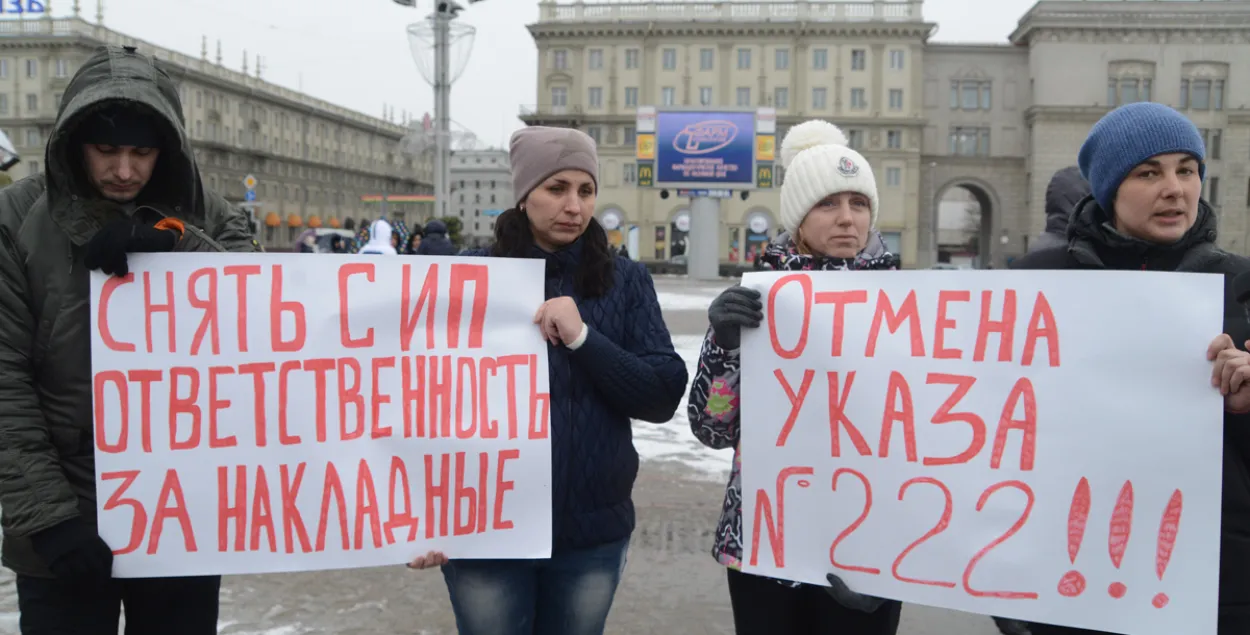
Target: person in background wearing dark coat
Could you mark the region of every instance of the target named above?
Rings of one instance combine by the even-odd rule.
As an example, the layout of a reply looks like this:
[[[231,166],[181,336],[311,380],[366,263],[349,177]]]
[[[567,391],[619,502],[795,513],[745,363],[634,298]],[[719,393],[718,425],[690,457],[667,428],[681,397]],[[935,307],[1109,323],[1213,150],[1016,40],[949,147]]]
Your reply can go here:
[[[424,229],[419,225],[414,227],[400,253],[407,255],[416,255],[424,235]]]
[[[424,238],[420,242],[415,253],[419,255],[452,256],[457,254],[457,250],[447,236],[448,231],[446,225],[443,221],[436,219],[428,222],[424,229]]]
[[[1067,243],[1032,252],[1014,262],[1015,269],[1112,269],[1223,274],[1225,282],[1223,333],[1213,340],[1205,354],[1213,363],[1211,382],[1224,397],[1224,439],[1218,635],[1244,635],[1250,632],[1250,482],[1246,478],[1250,448],[1250,354],[1245,351],[1250,325],[1232,290],[1233,277],[1250,269],[1250,260],[1218,249],[1215,213],[1201,195],[1206,166],[1204,140],[1195,125],[1182,114],[1162,104],[1144,102],[1125,105],[1107,114],[1094,126],[1079,153],[1080,170],[1089,182],[1093,193],[1077,204],[1067,230]],[[1034,635],[1069,635],[1097,633],[1086,630],[1034,623],[1030,628]]]
[[[635,517],[631,495],[640,460],[632,442],[632,419],[664,424],[672,419],[682,399],[688,378],[685,364],[672,345],[650,274],[643,265],[616,256],[608,243],[606,231],[593,216],[598,186],[598,159],[594,141],[580,130],[529,126],[513,134],[510,153],[516,204],[497,219],[493,246],[462,255],[542,259],[545,263],[546,300],[533,319],[549,344],[551,413],[553,557],[539,560],[448,560],[439,552],[415,559],[409,566],[419,569],[441,564],[460,635],[508,635],[525,631],[547,635],[599,635],[603,632],[625,561]]]
[[[1045,206],[1046,220],[1044,231],[1029,246],[1029,253],[1048,247],[1067,244],[1066,233],[1070,217],[1077,204],[1091,193],[1089,184],[1081,174],[1079,166],[1070,166],[1057,171],[1049,182],[1046,192]]]

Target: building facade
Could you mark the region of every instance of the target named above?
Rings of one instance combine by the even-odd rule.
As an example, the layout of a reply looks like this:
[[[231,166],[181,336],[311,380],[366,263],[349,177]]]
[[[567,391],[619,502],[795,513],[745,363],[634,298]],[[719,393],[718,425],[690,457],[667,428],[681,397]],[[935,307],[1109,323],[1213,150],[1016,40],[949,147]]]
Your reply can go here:
[[[451,210],[462,222],[461,235],[466,246],[477,246],[489,243],[494,234],[494,221],[502,211],[511,207],[513,194],[508,150],[499,149],[461,150],[453,152],[450,168],[451,176]]]
[[[685,109],[775,107],[779,142],[792,124],[819,117],[838,124],[874,168],[880,195],[879,229],[908,267],[928,267],[939,261],[938,205],[953,188],[963,188],[981,207],[980,251],[982,264],[1000,267],[1024,251],[1044,225],[1044,189],[1054,171],[1075,163],[1077,150],[1093,123],[1115,105],[1146,98],[1168,104],[1189,114],[1207,136],[1211,166],[1207,197],[1221,214],[1223,247],[1246,252],[1250,153],[1250,79],[1250,42],[1250,2],[1163,0],[1041,0],[1022,19],[1006,45],[930,44],[936,25],[922,20],[922,0],[767,2],[580,2],[568,5],[543,0],[538,22],[529,26],[538,49],[537,104],[523,108],[521,117],[527,124],[577,126],[599,141],[602,172],[598,214],[639,229],[642,260],[666,261],[682,257],[689,201],[657,190],[637,188],[634,162],[635,113],[638,106]],[[780,195],[772,188],[722,201],[721,261],[733,264],[750,260],[750,238],[776,234]]]
[[[54,125],[62,92],[81,64],[101,45],[133,46],[154,57],[178,82],[183,111],[205,186],[237,204],[245,204],[244,178],[250,174],[257,180],[253,210],[263,244],[268,248],[286,248],[304,228],[331,227],[350,229],[379,215],[378,194],[430,195],[432,168],[429,159],[406,156],[398,149],[408,127],[352,111],[266,81],[248,72],[246,59],[238,71],[209,60],[206,44],[199,59],[144,42],[76,17],[0,21],[0,124],[23,157],[23,164],[9,170],[16,179],[42,171],[45,145]],[[413,223],[422,221],[432,210],[432,204],[392,206],[387,215]]]

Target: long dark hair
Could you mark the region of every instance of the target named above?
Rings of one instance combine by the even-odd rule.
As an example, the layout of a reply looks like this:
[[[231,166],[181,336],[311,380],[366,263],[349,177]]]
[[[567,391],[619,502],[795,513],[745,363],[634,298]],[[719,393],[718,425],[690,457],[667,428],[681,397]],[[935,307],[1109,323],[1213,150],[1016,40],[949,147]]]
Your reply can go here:
[[[606,294],[613,284],[616,255],[611,252],[606,232],[596,218],[592,218],[581,238],[582,248],[581,260],[574,274],[574,290],[581,297],[598,297]],[[524,212],[515,207],[505,211],[496,219],[494,241],[490,253],[494,257],[533,258],[534,239],[529,220]]]

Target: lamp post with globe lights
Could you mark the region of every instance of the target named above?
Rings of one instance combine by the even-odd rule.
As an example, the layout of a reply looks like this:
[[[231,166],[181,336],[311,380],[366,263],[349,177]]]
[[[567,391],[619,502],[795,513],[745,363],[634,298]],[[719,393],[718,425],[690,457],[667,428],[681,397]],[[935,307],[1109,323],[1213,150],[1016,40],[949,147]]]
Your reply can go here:
[[[424,79],[434,88],[435,112],[432,131],[435,139],[435,217],[447,217],[450,198],[450,160],[451,142],[450,97],[451,85],[464,73],[473,45],[476,28],[454,21],[465,7],[454,0],[434,0],[434,12],[423,21],[407,26],[407,34],[412,55]],[[399,5],[416,8],[418,0],[392,0]],[[465,0],[471,5],[484,0]]]

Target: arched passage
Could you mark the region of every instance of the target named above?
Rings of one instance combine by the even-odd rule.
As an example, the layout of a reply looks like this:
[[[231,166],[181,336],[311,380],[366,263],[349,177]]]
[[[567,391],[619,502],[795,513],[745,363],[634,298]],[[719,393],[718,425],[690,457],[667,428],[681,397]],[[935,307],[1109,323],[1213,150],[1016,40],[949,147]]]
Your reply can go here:
[[[936,265],[944,267],[971,268],[983,269],[991,266],[995,263],[994,221],[1000,207],[997,196],[992,187],[978,178],[955,178],[938,189],[933,207],[936,212]]]

